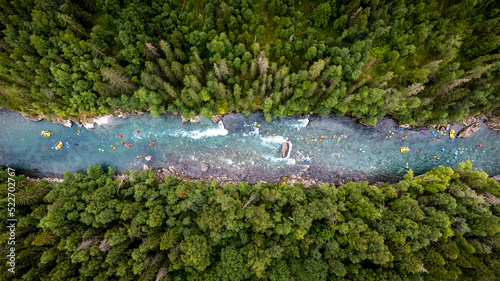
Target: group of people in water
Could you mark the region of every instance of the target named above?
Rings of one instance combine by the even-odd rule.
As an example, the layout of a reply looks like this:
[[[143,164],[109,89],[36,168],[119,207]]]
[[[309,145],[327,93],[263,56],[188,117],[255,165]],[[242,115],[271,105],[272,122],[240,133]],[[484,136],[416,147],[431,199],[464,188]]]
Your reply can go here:
[[[59,141],[53,148],[56,150],[61,150],[64,146],[62,141]],[[42,131],[41,134],[42,136],[47,138],[48,137],[52,135],[52,133],[48,131]],[[68,148],[72,147],[69,141],[66,141],[64,145]],[[128,143],[122,142],[121,142],[124,146],[129,147],[133,145],[132,143],[126,144]],[[155,143],[154,141],[149,143],[149,146],[153,146]],[[98,148],[99,151],[104,152],[104,148]],[[116,149],[116,148],[113,144],[110,145],[112,149]],[[124,135],[119,135],[118,138],[122,138],[126,136]],[[138,130],[134,131],[139,134],[143,134]],[[137,158],[142,158],[143,156],[138,154]],[[78,130],[76,135],[80,135],[80,130]],[[74,146],[79,146],[79,144],[74,142]],[[151,133],[149,133],[148,136],[149,138]]]

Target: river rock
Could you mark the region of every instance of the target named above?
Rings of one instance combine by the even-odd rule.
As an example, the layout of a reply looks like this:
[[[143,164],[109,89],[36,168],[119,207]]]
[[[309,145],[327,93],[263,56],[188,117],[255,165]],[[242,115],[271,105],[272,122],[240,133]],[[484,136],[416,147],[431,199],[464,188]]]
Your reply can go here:
[[[404,123],[405,124],[401,124],[400,127],[404,129],[408,129],[412,127],[408,124]]]
[[[480,125],[478,123],[474,123],[464,128],[457,134],[457,138],[464,138],[468,137],[475,132],[480,129]]]
[[[492,179],[493,179],[500,182],[500,175],[495,175],[497,176],[493,176]]]
[[[147,155],[146,157],[145,155],[145,159],[147,162],[151,161],[153,157],[151,156],[153,155]]]
[[[284,142],[282,145],[281,154],[282,158],[285,158],[288,154],[289,148],[289,144],[288,142]]]
[[[202,165],[202,171],[204,172],[208,172],[209,168],[209,165],[205,163],[203,164]]]
[[[97,123],[98,126],[107,125],[111,123],[114,117],[113,115],[109,114],[107,115],[101,116],[94,118],[94,122]]]
[[[193,123],[200,123],[203,117],[200,115],[196,116],[194,119],[190,119],[190,122]]]
[[[22,116],[29,120],[36,122],[38,122],[44,119],[44,117],[42,116],[37,115],[33,114],[26,114],[21,112]]]
[[[149,169],[149,166],[146,164],[143,165],[143,170],[145,170]]]
[[[183,124],[185,124],[189,122],[189,119],[183,118],[185,117],[181,115],[181,119]]]
[[[218,124],[220,120],[221,122],[222,120],[222,116],[220,115],[215,115],[210,118],[214,123],[214,124]]]
[[[489,116],[487,121],[485,122],[491,129],[499,132],[500,134],[500,117],[496,116]]]
[[[95,127],[95,122],[82,122],[83,127],[84,127],[88,130],[96,128]]]

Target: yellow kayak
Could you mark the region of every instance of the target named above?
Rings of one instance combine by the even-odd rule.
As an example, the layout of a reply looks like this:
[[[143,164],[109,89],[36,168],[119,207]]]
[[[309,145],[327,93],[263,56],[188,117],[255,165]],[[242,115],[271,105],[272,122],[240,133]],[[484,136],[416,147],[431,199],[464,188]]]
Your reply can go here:
[[[342,137],[338,137],[337,142],[338,144],[339,142],[341,138]]]
[[[60,143],[59,141],[55,147],[56,150],[60,150],[63,146],[63,144],[60,140]]]
[[[449,135],[451,139],[454,139],[455,137],[455,130],[451,129],[453,130],[450,130],[450,135]]]
[[[401,147],[400,150],[401,153],[405,153],[411,150],[407,147]]]

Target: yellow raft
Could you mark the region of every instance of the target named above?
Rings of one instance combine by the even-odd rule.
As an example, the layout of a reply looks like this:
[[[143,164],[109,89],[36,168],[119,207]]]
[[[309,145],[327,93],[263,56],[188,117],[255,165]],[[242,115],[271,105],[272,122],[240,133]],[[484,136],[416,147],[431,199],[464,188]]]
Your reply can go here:
[[[51,132],[47,131],[42,131],[41,134],[42,136],[47,137],[51,136]]]
[[[401,153],[405,153],[411,150],[407,147],[401,147],[400,150]]]
[[[453,130],[450,130],[450,135],[449,135],[451,139],[454,139],[455,137],[455,130],[451,129]]]
[[[60,140],[60,143],[59,141],[55,147],[56,150],[60,150],[63,146],[63,144]]]

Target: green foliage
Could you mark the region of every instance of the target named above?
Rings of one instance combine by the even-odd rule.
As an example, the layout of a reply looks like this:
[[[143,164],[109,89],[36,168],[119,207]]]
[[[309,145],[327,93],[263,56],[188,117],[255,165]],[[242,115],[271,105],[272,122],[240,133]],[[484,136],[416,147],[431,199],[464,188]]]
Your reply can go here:
[[[159,276],[176,280],[247,280],[261,278],[272,280],[327,280],[332,277],[362,280],[376,276],[393,280],[409,278],[452,279],[492,278],[498,274],[499,245],[500,221],[497,201],[500,194],[500,185],[481,171],[472,171],[470,162],[457,164],[457,169],[438,167],[423,175],[414,177],[411,171],[404,181],[394,185],[386,184],[379,188],[364,182],[350,182],[337,188],[329,184],[305,189],[300,185],[294,186],[250,185],[244,182],[237,185],[226,185],[190,183],[170,177],[159,185],[151,171],[130,172],[130,181],[113,180],[113,173],[101,171],[100,166],[89,167],[86,175],[65,173],[64,182],[52,185],[43,180],[37,186],[21,176],[15,177],[21,194],[39,190],[16,209],[18,220],[16,247],[17,259],[26,266],[17,269],[18,275],[7,275],[5,280],[49,278],[53,280],[69,280],[83,277],[104,281],[113,276],[127,276],[134,281]],[[6,187],[7,170],[0,170],[0,187]],[[10,230],[3,230],[2,236],[7,237]],[[0,246],[6,247],[8,239],[4,239]],[[123,192],[115,193],[119,184]],[[5,263],[0,269],[8,270]]]

